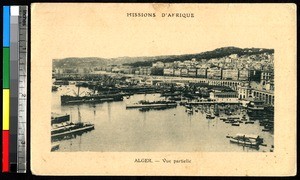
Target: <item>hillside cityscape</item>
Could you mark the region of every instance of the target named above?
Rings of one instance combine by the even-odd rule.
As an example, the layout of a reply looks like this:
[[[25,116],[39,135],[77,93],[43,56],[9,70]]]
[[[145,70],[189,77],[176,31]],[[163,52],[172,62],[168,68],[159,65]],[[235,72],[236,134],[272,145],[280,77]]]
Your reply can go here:
[[[57,59],[53,61],[53,74],[63,76],[64,74],[68,76],[79,74],[85,75],[90,74],[96,74],[101,71],[119,74],[126,74],[152,76],[163,76],[184,77],[201,78],[215,80],[226,80],[239,81],[240,86],[238,92],[240,93],[238,97],[243,98],[248,98],[251,94],[251,88],[260,91],[266,91],[273,94],[274,88],[274,50],[270,49],[249,48],[243,49],[232,47],[228,47],[226,48],[220,48],[213,51],[192,55],[171,56],[146,57],[142,58],[133,57],[109,59],[95,58],[75,58]],[[208,57],[211,59],[200,59],[195,57]],[[191,59],[183,59],[187,56]],[[219,85],[216,81],[214,85]],[[271,105],[273,105],[273,103],[266,102]],[[236,85],[235,89],[238,90]]]

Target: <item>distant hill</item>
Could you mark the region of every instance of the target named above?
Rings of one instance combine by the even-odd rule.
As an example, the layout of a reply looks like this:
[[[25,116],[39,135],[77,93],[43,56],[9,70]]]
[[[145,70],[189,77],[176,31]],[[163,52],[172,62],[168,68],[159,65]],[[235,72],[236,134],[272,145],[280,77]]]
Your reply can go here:
[[[189,60],[193,58],[200,59],[206,59],[208,60],[214,58],[219,58],[231,55],[231,54],[246,55],[262,54],[265,53],[270,54],[274,53],[274,49],[250,48],[243,48],[245,49],[234,47],[222,47],[212,51],[208,51],[196,54],[172,55],[157,56],[149,57],[129,57],[107,58],[90,57],[80,58],[73,57],[61,59],[53,59],[53,68],[61,68],[66,67],[70,68],[77,67],[94,67],[106,65],[122,65],[120,64],[135,66],[151,66],[153,62],[161,61],[163,62],[167,62],[180,61]]]
[[[204,59],[208,60],[214,58],[220,58],[228,56],[232,54],[238,54],[239,56],[246,55],[262,54],[265,53],[270,54],[274,53],[274,49],[251,48],[243,48],[245,49],[234,47],[221,47],[223,48],[219,48],[212,51],[208,51],[197,54],[173,55],[175,56],[158,56],[153,59],[155,60],[150,61],[140,62],[128,63],[128,65],[137,66],[148,66],[152,64],[154,62],[160,61],[165,63],[167,62],[180,61],[189,60],[195,57],[198,61],[200,59]]]

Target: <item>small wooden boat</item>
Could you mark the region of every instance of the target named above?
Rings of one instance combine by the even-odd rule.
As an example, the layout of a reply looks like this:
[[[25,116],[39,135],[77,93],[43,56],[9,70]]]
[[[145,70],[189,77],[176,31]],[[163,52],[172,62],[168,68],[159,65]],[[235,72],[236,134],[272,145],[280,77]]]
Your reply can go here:
[[[185,111],[189,114],[193,114],[193,110],[192,109],[188,109]]]
[[[245,124],[254,124],[254,121],[246,121]]]
[[[207,119],[210,119],[211,118],[211,114],[209,113],[207,113],[206,116]]]
[[[94,128],[94,124],[86,123],[76,123],[75,126],[71,127],[68,128],[61,132],[55,133],[51,133],[51,138],[57,138],[59,137],[68,135],[78,133],[89,131],[93,130]]]
[[[228,117],[220,117],[220,120],[224,120],[223,121],[228,119],[226,118]]]
[[[231,138],[230,141],[231,143],[235,143],[240,145],[252,147],[257,148],[263,143],[263,138],[262,138],[257,135],[251,135],[241,134],[237,134],[236,136]]]
[[[239,126],[241,125],[237,122],[230,124],[233,126]]]
[[[52,86],[52,92],[53,92],[58,90],[58,86]]]
[[[262,129],[262,131],[267,132],[271,131],[269,130],[271,129]]]

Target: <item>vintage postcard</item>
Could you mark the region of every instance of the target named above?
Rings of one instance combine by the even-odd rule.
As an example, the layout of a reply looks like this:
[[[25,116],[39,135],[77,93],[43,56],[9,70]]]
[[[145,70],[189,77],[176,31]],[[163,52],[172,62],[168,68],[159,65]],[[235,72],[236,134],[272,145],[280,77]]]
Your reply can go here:
[[[296,174],[296,5],[292,4],[161,4],[71,3],[59,4],[36,3],[31,6],[31,169],[34,174],[43,175],[141,175],[204,176],[289,176]]]

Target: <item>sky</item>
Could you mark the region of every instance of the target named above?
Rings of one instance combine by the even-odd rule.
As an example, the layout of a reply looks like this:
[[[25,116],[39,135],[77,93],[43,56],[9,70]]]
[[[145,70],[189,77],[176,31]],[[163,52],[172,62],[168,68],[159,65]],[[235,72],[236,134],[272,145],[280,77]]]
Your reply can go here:
[[[31,25],[33,51],[39,52],[43,52],[44,56],[53,59],[71,57],[100,57],[107,58],[129,56],[148,56],[189,54],[198,53],[222,47],[231,46],[243,48],[273,48],[279,36],[283,36],[275,29],[287,28],[285,22],[280,20],[285,12],[284,9],[280,11],[276,11],[276,5],[220,5],[194,5],[181,4],[179,5],[130,4],[35,4],[32,7],[32,18]],[[162,18],[160,13],[193,13],[195,18]],[[143,17],[126,17],[127,13],[141,13],[139,12],[153,13],[157,14],[155,18]]]

